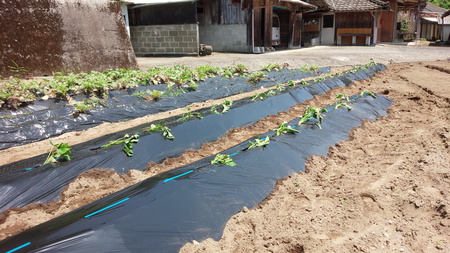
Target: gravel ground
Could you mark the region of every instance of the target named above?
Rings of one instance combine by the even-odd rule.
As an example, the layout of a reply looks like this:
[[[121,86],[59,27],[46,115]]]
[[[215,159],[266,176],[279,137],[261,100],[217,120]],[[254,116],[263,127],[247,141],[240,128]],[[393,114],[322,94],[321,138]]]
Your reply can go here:
[[[194,57],[190,56],[182,57],[141,57],[137,59],[140,69],[145,70],[151,67],[162,66],[184,65],[193,66],[205,65],[220,66],[228,66],[234,64],[243,64],[253,70],[259,69],[264,65],[270,63],[287,63],[292,67],[298,67],[305,64],[323,66],[341,66],[365,64],[369,62],[370,58],[374,58],[378,62],[385,64],[409,62],[444,60],[450,59],[450,46],[431,46],[426,42],[421,42],[417,45],[405,44],[381,44],[374,46],[318,46],[314,47],[288,50],[284,50],[259,54],[225,53],[213,53],[212,55],[203,57]]]

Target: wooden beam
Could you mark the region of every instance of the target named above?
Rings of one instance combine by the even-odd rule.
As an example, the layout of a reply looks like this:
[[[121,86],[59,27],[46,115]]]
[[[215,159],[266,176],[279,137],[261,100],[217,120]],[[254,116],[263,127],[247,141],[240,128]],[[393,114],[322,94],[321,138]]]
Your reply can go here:
[[[272,45],[272,24],[273,8],[272,1],[270,0],[265,0],[265,8],[264,27],[264,47],[271,47]]]
[[[290,12],[289,23],[289,37],[288,48],[292,48],[294,43],[295,31],[294,26],[295,22],[296,14],[295,12]]]
[[[262,37],[262,8],[255,8],[254,11],[253,29],[254,33],[254,45],[257,47],[262,46],[264,45]]]

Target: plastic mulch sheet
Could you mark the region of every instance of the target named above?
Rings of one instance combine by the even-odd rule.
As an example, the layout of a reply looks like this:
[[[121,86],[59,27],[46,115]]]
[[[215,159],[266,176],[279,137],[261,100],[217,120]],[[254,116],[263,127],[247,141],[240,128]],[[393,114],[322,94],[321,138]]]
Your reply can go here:
[[[0,119],[0,149],[2,149],[37,141],[71,131],[84,130],[105,122],[115,122],[132,119],[151,114],[167,111],[186,106],[192,103],[221,98],[258,89],[262,87],[268,87],[291,80],[297,80],[318,75],[316,73],[285,69],[278,72],[269,72],[266,78],[254,85],[244,78],[235,77],[231,79],[223,77],[210,78],[200,82],[196,91],[188,92],[175,96],[164,97],[161,101],[150,101],[133,96],[133,93],[146,90],[165,90],[168,85],[157,85],[141,86],[135,89],[111,91],[108,96],[105,107],[91,110],[86,114],[73,115],[74,109],[65,102],[52,99],[46,101],[38,100],[30,103],[17,111],[0,110],[0,116],[11,116]],[[89,97],[78,93],[73,99],[80,101]],[[329,72],[330,67],[323,67],[317,72],[321,74]]]
[[[42,166],[36,166],[45,160],[46,155],[41,156],[0,167],[0,212],[13,207],[22,207],[35,202],[44,203],[58,199],[61,190],[65,187],[81,173],[94,168],[112,169],[119,173],[125,173],[132,169],[143,170],[149,162],[160,162],[168,157],[174,157],[189,149],[199,149],[203,143],[216,140],[222,136],[229,130],[241,126],[252,124],[263,117],[283,111],[300,102],[304,102],[316,95],[324,94],[328,90],[345,84],[343,80],[361,80],[358,78],[368,78],[378,71],[383,69],[384,65],[377,65],[356,76],[352,74],[346,74],[339,77],[305,86],[298,86],[289,89],[278,95],[270,97],[263,101],[252,102],[248,99],[244,101],[236,101],[231,110],[225,114],[221,115],[208,113],[202,120],[192,120],[181,124],[176,119],[172,119],[174,125],[170,126],[175,137],[174,141],[165,140],[160,133],[141,133],[139,142],[135,144],[133,157],[127,157],[123,151],[121,145],[113,146],[103,149],[92,150],[113,140],[121,137],[126,133],[132,134],[133,130],[105,136],[73,147],[72,161]],[[143,129],[134,129],[135,133]]]
[[[348,139],[351,128],[360,126],[363,120],[375,120],[379,117],[384,116],[392,101],[379,94],[376,98],[369,96],[355,97],[351,105],[353,109],[349,111],[345,108],[335,109],[330,107],[324,118],[321,131],[313,119],[295,128],[301,133],[276,136],[272,130],[260,137],[271,136],[271,143],[267,146],[246,150],[248,142],[242,143],[222,153],[231,155],[237,165],[233,167],[223,165],[209,164],[214,157],[209,157],[192,164],[156,176],[67,214],[6,239],[0,242],[0,251],[7,252],[76,252],[177,252],[185,243],[195,240],[200,241],[210,237],[217,240],[221,237],[225,223],[245,206],[250,208],[261,202],[272,190],[277,180],[304,169],[306,159],[311,155],[327,155],[329,146]],[[298,123],[298,119],[289,123],[294,126]]]

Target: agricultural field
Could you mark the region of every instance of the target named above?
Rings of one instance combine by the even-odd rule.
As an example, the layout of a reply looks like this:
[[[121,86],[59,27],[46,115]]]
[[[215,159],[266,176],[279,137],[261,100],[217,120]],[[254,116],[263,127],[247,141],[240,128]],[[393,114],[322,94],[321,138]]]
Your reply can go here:
[[[394,100],[387,116],[374,122],[365,122],[362,127],[353,130],[350,139],[331,147],[327,156],[313,156],[307,161],[307,173],[298,173],[278,182],[276,188],[264,202],[251,209],[245,208],[228,221],[221,241],[208,240],[191,243],[183,247],[181,252],[450,252],[450,148],[450,62],[436,62],[410,63],[390,65],[389,69],[368,80],[357,82],[348,87],[332,90],[328,95],[314,98],[314,104],[327,104],[334,95],[343,91],[350,94],[368,88]]]
[[[97,241],[105,245],[94,227],[64,236],[74,242],[56,241],[33,243],[37,231],[56,231],[82,217],[90,219],[111,206],[118,209],[96,219],[111,217],[111,221],[93,221],[107,236],[110,230],[104,224],[113,224],[118,227],[135,224],[134,230],[142,231],[143,221],[135,223],[129,221],[135,212],[153,217],[146,202],[159,202],[151,194],[167,189],[169,184],[178,183],[165,198],[171,199],[176,195],[189,200],[187,184],[193,184],[208,199],[216,205],[232,206],[231,210],[219,210],[225,216],[209,221],[215,225],[209,230],[209,224],[185,220],[156,229],[172,236],[165,238],[155,235],[155,242],[178,238],[172,247],[155,246],[159,253],[181,248],[182,252],[450,252],[449,180],[450,102],[450,63],[445,61],[394,64],[385,66],[371,60],[365,65],[323,69],[310,64],[296,69],[283,64],[268,64],[253,72],[242,65],[234,65],[228,68],[196,67],[194,71],[187,67],[153,69],[152,73],[140,72],[95,73],[87,77],[62,75],[50,81],[21,83],[13,78],[4,86],[2,118],[6,125],[26,128],[34,115],[40,122],[46,119],[58,126],[46,128],[32,138],[25,132],[10,131],[7,136],[15,136],[13,141],[5,142],[0,154],[2,200],[0,220],[0,248],[6,251],[20,245],[36,249],[65,246],[66,252],[75,252]],[[212,209],[198,199],[192,198],[197,202],[166,205],[167,214],[186,205],[185,215]],[[124,242],[116,242],[115,251],[122,246],[131,252],[141,252],[147,245],[131,246],[124,236]],[[251,197],[231,199],[234,189],[240,193],[250,193]],[[246,176],[234,182],[231,177],[242,173]],[[96,252],[108,252],[108,247],[94,248]],[[133,233],[133,227],[127,227],[124,231]],[[223,201],[212,196],[225,196]],[[210,185],[219,185],[220,191]],[[109,80],[102,84],[97,80]],[[28,244],[22,238],[30,238]]]

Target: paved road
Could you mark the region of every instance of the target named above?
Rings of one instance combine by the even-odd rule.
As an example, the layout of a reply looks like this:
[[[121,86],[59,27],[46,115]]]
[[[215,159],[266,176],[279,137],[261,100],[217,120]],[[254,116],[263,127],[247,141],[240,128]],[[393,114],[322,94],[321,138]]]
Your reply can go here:
[[[364,64],[368,63],[372,57],[378,62],[388,65],[390,61],[395,63],[424,61],[447,60],[450,56],[450,47],[446,46],[414,46],[387,44],[380,44],[375,46],[318,46],[314,47],[279,51],[256,54],[218,53],[214,53],[210,56],[200,57],[141,57],[137,59],[140,69],[145,70],[151,67],[160,66],[186,65],[191,66],[207,65],[216,66],[229,66],[233,64],[243,64],[254,70],[259,69],[264,65],[270,63],[287,63],[292,67],[298,67],[306,64],[310,65],[327,66],[342,66]]]

